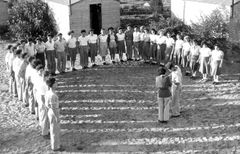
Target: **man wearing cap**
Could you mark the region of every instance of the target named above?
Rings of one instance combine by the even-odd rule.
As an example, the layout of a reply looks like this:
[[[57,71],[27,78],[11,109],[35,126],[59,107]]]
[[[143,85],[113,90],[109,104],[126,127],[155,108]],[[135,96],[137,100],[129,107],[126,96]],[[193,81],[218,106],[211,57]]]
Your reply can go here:
[[[129,26],[128,24],[127,29],[125,32],[125,36],[127,51],[127,56],[128,60],[132,60],[132,56],[133,44],[133,32],[130,25]]]
[[[51,34],[48,34],[48,38],[47,36],[48,39],[46,43],[45,44],[46,48],[46,52],[47,66],[48,71],[54,76],[56,71],[56,60],[55,62],[56,53],[54,47],[54,43],[53,38]]]
[[[64,38],[62,38],[62,33],[59,33],[58,36],[59,37],[57,41],[55,42],[54,47],[56,51],[57,61],[57,68],[60,74],[61,73],[65,73],[66,65],[66,51],[65,53],[66,46],[66,42]]]
[[[85,69],[88,67],[88,51],[89,47],[88,44],[89,40],[87,36],[86,35],[86,30],[82,30],[81,33],[82,34],[78,39],[80,47],[80,64],[84,70]]]
[[[75,66],[76,57],[77,51],[77,47],[76,49],[77,45],[76,47],[77,42],[77,38],[75,37],[74,36],[74,32],[72,29],[68,34],[70,37],[67,42],[67,46],[71,62],[71,65],[72,71],[76,71]]]

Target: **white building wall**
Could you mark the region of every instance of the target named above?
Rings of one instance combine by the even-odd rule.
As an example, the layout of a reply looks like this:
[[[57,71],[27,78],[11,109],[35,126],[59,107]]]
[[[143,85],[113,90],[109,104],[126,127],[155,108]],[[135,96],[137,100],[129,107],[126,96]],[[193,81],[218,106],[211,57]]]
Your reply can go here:
[[[70,24],[69,11],[69,7],[66,5],[61,4],[49,1],[46,3],[48,3],[54,14],[55,19],[58,27],[58,31],[63,34],[63,37],[66,38],[69,36],[67,34],[70,30]]]

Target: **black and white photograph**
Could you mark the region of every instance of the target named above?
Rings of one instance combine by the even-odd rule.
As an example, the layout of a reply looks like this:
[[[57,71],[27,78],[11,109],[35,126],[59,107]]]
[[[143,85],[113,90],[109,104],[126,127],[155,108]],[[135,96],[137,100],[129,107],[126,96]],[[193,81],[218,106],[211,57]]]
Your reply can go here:
[[[0,0],[0,154],[171,154],[240,154],[240,0]]]

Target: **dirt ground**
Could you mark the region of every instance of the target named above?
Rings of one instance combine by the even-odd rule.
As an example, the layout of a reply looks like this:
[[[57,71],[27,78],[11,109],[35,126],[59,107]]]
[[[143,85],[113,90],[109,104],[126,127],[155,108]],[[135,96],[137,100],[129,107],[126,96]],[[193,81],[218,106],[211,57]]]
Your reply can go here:
[[[240,55],[234,54],[228,56],[228,60],[224,63],[223,74],[221,77],[221,84],[214,85],[210,82],[204,83],[185,77],[181,104],[182,112],[180,118],[172,118],[168,124],[157,124],[157,107],[154,83],[156,74],[157,66],[152,66],[145,64],[133,62],[120,65],[98,67],[57,76],[59,85],[58,92],[61,103],[61,140],[63,147],[67,150],[61,153],[167,153],[171,154],[190,153],[217,153],[240,153],[240,94],[239,79],[240,73],[239,64],[234,62],[239,60]],[[40,130],[33,116],[29,113],[28,109],[23,107],[22,103],[9,96],[7,91],[8,87],[8,77],[5,73],[3,43],[0,50],[0,126],[0,153],[15,153],[19,154],[38,153],[53,153],[50,149],[50,141],[43,139],[40,135]]]

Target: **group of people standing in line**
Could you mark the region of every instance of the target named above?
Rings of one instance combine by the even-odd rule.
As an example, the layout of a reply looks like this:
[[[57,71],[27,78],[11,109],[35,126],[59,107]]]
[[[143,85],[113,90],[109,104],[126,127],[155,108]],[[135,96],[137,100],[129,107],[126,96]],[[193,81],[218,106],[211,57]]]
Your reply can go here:
[[[30,113],[34,115],[39,122],[39,125],[41,129],[41,134],[44,139],[51,139],[51,149],[55,151],[62,151],[63,149],[60,145],[60,122],[59,115],[60,117],[59,101],[55,89],[57,86],[56,79],[52,76],[50,72],[44,69],[44,64],[41,60],[36,58],[37,56],[33,54],[29,55],[27,52],[23,52],[22,47],[19,43],[15,45],[9,45],[7,49],[7,53],[5,59],[9,80],[9,92],[12,96],[17,98],[19,102],[23,102],[24,106],[29,108]]]
[[[220,50],[218,45],[215,45],[213,52],[204,41],[199,46],[196,40],[192,40],[186,35],[183,40],[180,34],[176,34],[176,40],[172,37],[171,33],[164,34],[162,30],[157,31],[154,29],[149,30],[143,26],[131,28],[131,26],[127,26],[125,33],[121,27],[116,34],[113,28],[108,28],[108,32],[103,28],[100,35],[96,35],[91,29],[88,36],[86,30],[82,30],[81,34],[78,38],[74,36],[74,31],[71,31],[67,34],[71,37],[66,41],[59,32],[57,40],[53,35],[48,35],[46,43],[40,38],[34,39],[23,40],[19,43],[15,45],[9,45],[7,54],[5,59],[7,68],[9,75],[9,92],[28,107],[31,113],[36,115],[42,130],[41,134],[47,139],[50,131],[51,144],[52,150],[61,150],[59,137],[60,133],[59,118],[59,101],[54,89],[57,85],[55,77],[57,68],[59,73],[65,73],[66,69],[66,61],[69,60],[71,64],[71,70],[76,71],[75,63],[78,52],[80,56],[80,64],[83,69],[89,68],[89,62],[96,66],[100,60],[103,64],[118,63],[126,61],[143,61],[147,63],[160,65],[156,82],[156,86],[158,89],[158,95],[159,113],[158,120],[161,122],[167,122],[171,116],[176,117],[180,116],[180,105],[182,86],[183,70],[190,73],[193,79],[196,77],[198,71],[202,72],[203,78],[201,81],[207,81],[210,74],[213,76],[214,83],[218,82],[220,73],[223,62],[224,53]]]
[[[217,84],[219,81],[219,77],[223,63],[224,53],[219,49],[219,45],[217,44],[214,45],[214,50],[211,50],[207,45],[205,41],[202,42],[200,47],[195,39],[191,41],[188,36],[184,37],[184,40],[181,40],[179,35],[177,35],[177,39],[175,42],[175,48],[172,52],[173,57],[170,57],[170,61],[165,64],[160,66],[158,70],[158,75],[156,78],[156,86],[158,90],[157,95],[157,101],[159,106],[158,111],[158,121],[162,123],[166,123],[171,117],[179,117],[181,110],[181,98],[183,79],[183,72],[190,74],[192,79],[196,78],[197,73],[199,70],[202,75],[202,80],[199,81],[205,83],[209,80],[209,76],[213,76],[213,84]]]

